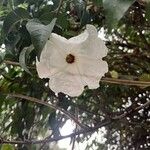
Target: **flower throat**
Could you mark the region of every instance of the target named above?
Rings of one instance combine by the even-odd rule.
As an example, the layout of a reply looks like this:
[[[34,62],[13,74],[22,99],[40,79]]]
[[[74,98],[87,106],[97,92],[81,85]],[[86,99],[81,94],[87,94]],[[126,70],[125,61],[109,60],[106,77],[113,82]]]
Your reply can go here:
[[[71,54],[68,54],[66,57],[66,62],[70,64],[74,63],[75,61],[75,56]]]

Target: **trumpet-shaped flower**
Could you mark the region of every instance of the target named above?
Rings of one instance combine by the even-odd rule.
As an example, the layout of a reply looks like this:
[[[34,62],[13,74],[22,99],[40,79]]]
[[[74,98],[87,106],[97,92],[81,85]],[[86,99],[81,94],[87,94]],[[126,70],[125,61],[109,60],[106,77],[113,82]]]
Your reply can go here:
[[[94,89],[99,87],[99,82],[101,78],[108,70],[108,66],[106,62],[101,59],[106,56],[107,52],[107,48],[104,43],[98,36],[98,34],[96,28],[92,25],[87,25],[85,31],[79,35],[68,39],[54,33],[52,33],[50,38],[47,42],[43,50],[42,51],[40,58],[40,63],[37,59],[36,65],[37,67],[37,71],[40,78],[49,78],[49,86],[53,91],[57,93],[62,92],[71,96],[79,96],[83,91],[85,86],[87,86],[91,89]]]

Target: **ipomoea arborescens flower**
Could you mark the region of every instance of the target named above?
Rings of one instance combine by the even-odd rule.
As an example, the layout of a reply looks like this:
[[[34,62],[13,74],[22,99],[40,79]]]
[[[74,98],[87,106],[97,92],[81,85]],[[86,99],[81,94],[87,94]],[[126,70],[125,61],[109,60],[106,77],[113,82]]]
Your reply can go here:
[[[54,33],[52,33],[50,38],[47,42],[43,50],[42,51],[40,58],[40,63],[37,59],[36,65],[37,67],[37,71],[40,78],[49,78],[49,86],[53,91],[57,93],[62,92],[71,96],[79,96],[83,91],[85,86],[87,85],[90,89],[94,89],[99,87],[99,82],[101,78],[108,70],[108,66],[106,62],[101,59],[106,56],[107,52],[107,48],[102,40],[98,37],[98,33],[96,29],[93,25],[87,25],[85,31],[79,35],[68,39]]]

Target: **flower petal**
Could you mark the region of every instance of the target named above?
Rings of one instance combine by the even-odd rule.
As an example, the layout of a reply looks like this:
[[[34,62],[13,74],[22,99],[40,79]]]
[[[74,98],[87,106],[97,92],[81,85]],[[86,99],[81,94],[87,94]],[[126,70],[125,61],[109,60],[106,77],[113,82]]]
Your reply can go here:
[[[85,31],[77,36],[71,38],[67,41],[71,44],[80,44],[84,42],[88,37],[89,35],[86,29]]]
[[[107,48],[104,43],[98,36],[97,29],[92,25],[87,25],[85,31],[81,34],[68,40],[67,39],[56,34],[52,33],[50,38],[47,42],[41,54],[40,58],[40,62],[36,61],[37,70],[40,77],[41,78],[46,78],[46,77],[50,78],[49,83],[50,88],[55,92],[62,92],[71,96],[79,96],[82,92],[84,89],[84,85],[88,85],[91,89],[99,87],[99,82],[101,78],[108,70],[108,66],[106,62],[101,59],[103,57],[107,54]],[[66,58],[68,54],[72,54],[75,58],[75,62],[71,63],[66,63]]]
[[[105,44],[98,36],[98,35],[97,31],[95,27],[91,25],[87,25],[87,31],[89,34],[89,35],[86,41],[82,44],[82,48],[80,49],[83,49],[84,52],[83,53],[87,55],[91,55],[89,56],[96,58],[101,58],[106,56],[107,54],[108,49],[107,48],[105,45]]]
[[[65,68],[66,64],[66,60],[65,62],[66,56],[66,52],[65,54],[64,50],[60,49],[60,46],[58,46],[60,41],[59,40],[61,39],[60,36],[58,42],[56,38],[57,37],[53,38],[53,35],[50,40],[48,40],[41,54],[40,58],[40,62],[43,64],[47,65],[47,67],[49,70],[49,76],[53,75],[58,72],[64,68]],[[66,45],[65,43],[64,45]]]
[[[85,58],[81,57],[83,58],[80,58],[78,64],[78,68],[79,68],[82,79],[83,80],[85,84],[89,86],[89,88],[94,89],[99,87],[99,82],[102,77],[107,71],[108,73],[108,65],[105,61],[101,60],[88,58],[89,59]]]
[[[84,89],[84,87],[80,80],[78,75],[66,73],[67,72],[63,72],[56,74],[56,75],[51,78],[50,78],[49,82],[49,86],[53,91],[57,93],[62,92],[69,95],[73,97],[75,96],[79,96],[81,94]]]
[[[79,51],[77,52],[80,53],[84,55],[88,55],[94,58],[99,58],[97,57],[101,58],[106,56],[107,54],[107,50],[108,52],[106,45],[105,47],[105,43],[98,37],[98,33],[96,28],[94,27],[96,26],[91,25],[87,25],[85,31],[79,35],[70,39],[69,38],[69,43],[73,43],[75,44],[72,49],[75,51]]]
[[[47,65],[40,62],[36,59],[36,67],[38,74],[40,78],[48,78],[49,76],[50,71],[49,70],[47,66],[45,66]]]
[[[55,45],[57,45],[55,46],[65,52],[68,48],[68,40],[66,38],[54,33],[52,33],[49,40]]]

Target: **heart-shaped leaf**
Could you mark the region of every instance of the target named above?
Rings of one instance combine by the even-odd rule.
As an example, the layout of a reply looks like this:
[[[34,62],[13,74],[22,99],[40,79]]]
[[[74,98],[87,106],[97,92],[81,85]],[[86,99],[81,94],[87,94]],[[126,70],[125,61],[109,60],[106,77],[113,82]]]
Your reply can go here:
[[[28,68],[27,69],[26,63],[26,59],[29,55],[32,50],[33,50],[33,46],[32,45],[29,47],[25,47],[21,52],[19,57],[19,61],[20,65],[25,71],[31,75],[32,75]]]
[[[29,13],[24,9],[22,8],[16,8],[16,9],[8,14],[5,19],[3,24],[2,33],[4,36],[4,37],[7,36],[8,32],[9,33],[16,23],[21,22],[21,21],[29,19],[30,17]]]
[[[106,19],[106,23],[109,29],[115,28],[117,26],[118,22],[124,15],[124,14],[129,8],[135,0],[110,0],[112,1],[108,0],[104,0],[103,4],[105,12]]]
[[[54,18],[51,22],[50,24],[46,25],[41,24],[38,20],[31,20],[28,22],[26,26],[31,36],[32,42],[37,52],[37,54],[38,60],[39,60],[41,52],[45,45],[47,41],[50,36],[56,22],[56,18]]]

